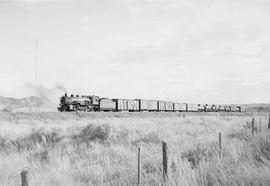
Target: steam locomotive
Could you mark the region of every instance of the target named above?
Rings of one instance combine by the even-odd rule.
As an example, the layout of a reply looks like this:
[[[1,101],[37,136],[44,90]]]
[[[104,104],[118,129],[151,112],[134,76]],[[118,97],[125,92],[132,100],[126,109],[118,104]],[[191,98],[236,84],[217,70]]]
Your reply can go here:
[[[92,95],[84,95],[80,96],[78,95],[74,96],[72,93],[70,97],[66,94],[60,98],[60,103],[57,109],[61,112],[84,111],[84,112],[117,111],[142,112],[142,111],[155,112],[163,112],[161,111],[168,112],[242,112],[244,111],[243,107],[236,105],[223,105],[201,104],[177,103],[166,101],[147,100],[141,99],[116,99],[102,98],[98,96]]]

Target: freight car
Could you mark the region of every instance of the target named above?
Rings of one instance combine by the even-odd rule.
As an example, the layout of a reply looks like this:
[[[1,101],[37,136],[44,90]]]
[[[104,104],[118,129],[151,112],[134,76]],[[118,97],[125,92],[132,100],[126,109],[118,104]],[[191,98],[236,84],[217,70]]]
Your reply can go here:
[[[197,106],[198,112],[205,112],[206,110],[205,106],[201,104],[197,104],[199,105]]]
[[[174,111],[173,102],[166,101],[165,104],[165,111],[168,111],[166,112],[170,111]]]
[[[158,111],[158,102],[154,100],[147,100],[141,99],[137,99],[139,103],[139,111],[148,111],[152,112],[154,111]]]
[[[166,109],[166,102],[164,101],[159,101],[157,102],[158,110],[159,111],[165,111]]]
[[[207,112],[211,112],[212,110],[212,106],[207,104],[205,106],[205,111]]]
[[[173,109],[174,111],[185,112],[187,111],[187,104],[185,103],[173,103]]]
[[[211,108],[212,113],[213,112],[217,112],[217,108],[216,105],[212,105]]]
[[[198,112],[198,105],[196,104],[187,104],[187,111],[190,112]]]
[[[99,102],[99,111],[115,111],[116,107],[116,102],[110,99],[106,98],[101,98]]]
[[[176,103],[168,101],[162,101],[138,99],[117,99],[101,98],[97,96],[92,95],[86,96],[73,95],[69,96],[66,94],[60,98],[60,102],[58,110],[62,112],[81,111],[89,112],[106,111],[114,111],[141,112],[145,111],[150,112],[210,112],[243,112],[244,108],[240,106],[232,105],[220,105],[198,104],[180,103]]]

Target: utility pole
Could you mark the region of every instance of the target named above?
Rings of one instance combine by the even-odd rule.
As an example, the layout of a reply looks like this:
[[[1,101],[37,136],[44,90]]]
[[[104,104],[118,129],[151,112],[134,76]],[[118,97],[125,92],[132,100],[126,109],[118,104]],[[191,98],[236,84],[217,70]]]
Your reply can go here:
[[[39,111],[39,98],[38,83],[38,79],[37,81],[38,75],[38,41],[36,37],[35,40],[35,88],[36,104],[36,109],[38,113]]]

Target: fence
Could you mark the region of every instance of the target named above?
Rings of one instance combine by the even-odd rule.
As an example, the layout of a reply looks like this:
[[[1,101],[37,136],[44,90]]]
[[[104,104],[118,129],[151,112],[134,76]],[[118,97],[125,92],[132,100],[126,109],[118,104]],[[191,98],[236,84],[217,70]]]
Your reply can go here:
[[[136,173],[131,173],[123,177],[109,181],[99,185],[99,186],[116,185],[115,183],[119,184],[123,183],[122,181],[132,178],[136,181],[136,185],[140,186],[141,184],[142,186],[142,169],[141,171],[142,163],[141,149],[139,146],[137,156],[137,169]],[[162,161],[162,178],[165,183],[168,177],[169,171],[168,161],[169,149],[167,143],[164,141],[162,141],[162,147],[161,151],[162,157],[161,155]],[[259,126],[255,126],[255,118],[252,118],[251,125],[251,134],[254,135],[262,130],[261,123],[261,118],[259,118]],[[28,171],[29,170],[23,170],[21,173],[21,185],[24,186],[29,186]],[[218,135],[219,158],[222,158],[222,135],[220,132]],[[198,158],[198,155],[189,155],[185,157],[188,158]],[[266,128],[270,129],[270,114],[269,116],[268,127]],[[161,152],[159,151],[155,152],[150,153],[152,154],[156,154]],[[95,163],[91,166],[100,165],[100,163],[99,163]],[[179,152],[175,152],[178,154],[179,156]],[[169,154],[173,154],[172,152]],[[150,171],[152,170],[147,170]]]

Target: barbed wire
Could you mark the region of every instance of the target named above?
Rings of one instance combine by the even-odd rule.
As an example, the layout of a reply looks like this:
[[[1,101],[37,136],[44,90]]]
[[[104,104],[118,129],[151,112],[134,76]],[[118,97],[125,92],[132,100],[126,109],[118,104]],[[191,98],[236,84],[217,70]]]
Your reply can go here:
[[[135,173],[131,173],[133,174],[130,174],[124,177],[118,179],[112,180],[106,183],[101,184],[98,186],[104,186],[109,185],[116,182],[122,183],[119,181],[124,180],[133,176],[134,176],[138,175]]]

